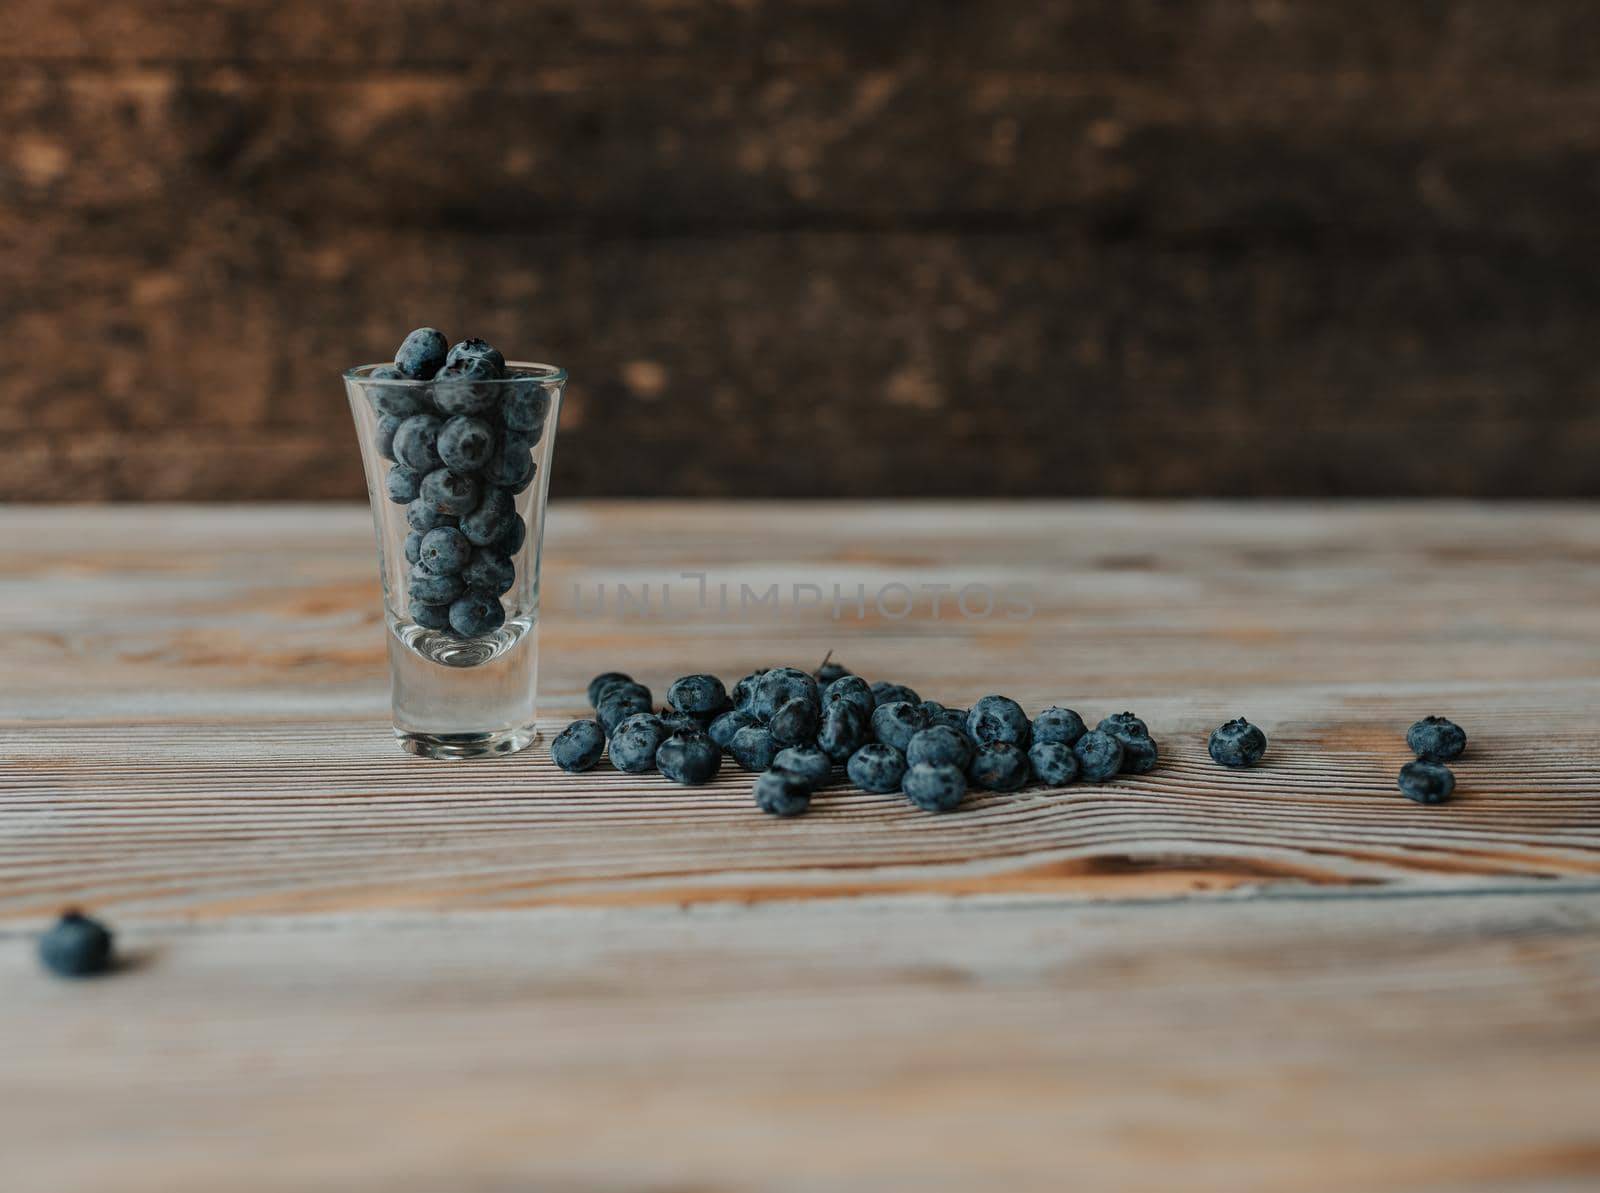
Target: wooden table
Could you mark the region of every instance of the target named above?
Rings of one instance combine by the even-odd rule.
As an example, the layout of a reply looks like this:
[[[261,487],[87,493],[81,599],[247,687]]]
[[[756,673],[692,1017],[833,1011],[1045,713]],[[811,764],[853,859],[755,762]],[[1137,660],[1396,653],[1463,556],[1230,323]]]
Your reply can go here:
[[[738,771],[701,790],[608,771],[565,777],[538,747],[511,760],[447,765],[402,755],[392,738],[368,513],[352,508],[8,508],[0,518],[0,1186],[8,1193],[611,1190],[1580,1190],[1600,1178],[1600,511],[1588,506],[558,505],[548,532],[542,689],[549,728],[581,712],[586,678],[619,667],[662,691],[676,673],[836,658],[954,705],[1000,689],[1032,709],[1063,701],[1093,718],[1128,706],[1146,715],[1163,749],[1156,773],[1099,787],[976,796],[956,815],[928,816],[897,799],[838,789],[795,822],[760,815]],[[118,927],[130,964],[110,979],[62,984],[37,970],[31,937],[69,903],[96,909]],[[1410,720],[1447,712],[1472,734],[1455,803],[1419,808],[1394,791]],[[810,607],[698,608],[692,571],[731,585],[910,586],[916,610]],[[1205,758],[1206,730],[1241,712],[1266,728],[1273,747],[1258,771],[1225,773]],[[921,584],[1016,586],[1035,607],[1028,618],[963,616],[946,593],[937,620]],[[597,585],[672,585],[671,614],[594,616]]]

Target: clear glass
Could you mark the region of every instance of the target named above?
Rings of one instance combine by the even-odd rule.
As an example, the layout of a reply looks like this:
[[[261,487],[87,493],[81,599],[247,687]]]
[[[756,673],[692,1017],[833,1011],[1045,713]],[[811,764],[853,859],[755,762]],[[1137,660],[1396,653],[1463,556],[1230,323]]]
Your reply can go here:
[[[431,758],[468,758],[516,752],[537,741],[536,721],[540,563],[549,468],[566,373],[553,365],[508,361],[504,378],[447,384],[371,377],[378,364],[350,369],[343,375],[359,438],[374,519],[385,610],[395,732],[404,750]],[[449,440],[454,468],[445,467],[430,432],[440,431],[456,415],[481,424]],[[460,554],[431,549],[432,570],[420,557],[426,532],[444,527],[457,531],[427,546],[469,550],[468,564],[451,571]],[[492,455],[486,464],[472,468],[487,432]],[[520,488],[524,444],[533,470]],[[397,428],[418,415],[423,422],[396,436]],[[508,578],[511,582],[494,609],[495,592]],[[420,584],[429,600],[413,599]],[[409,467],[425,458],[438,466]],[[428,483],[429,470],[445,474]]]

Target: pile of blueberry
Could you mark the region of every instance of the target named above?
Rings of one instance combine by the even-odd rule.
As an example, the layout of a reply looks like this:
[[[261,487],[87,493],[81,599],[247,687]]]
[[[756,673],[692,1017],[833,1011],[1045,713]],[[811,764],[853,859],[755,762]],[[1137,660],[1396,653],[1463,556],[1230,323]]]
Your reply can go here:
[[[482,339],[467,339],[451,347],[436,328],[412,330],[396,353],[394,362],[369,371],[368,382],[399,381],[430,384],[369,385],[368,391],[378,414],[377,448],[390,465],[384,482],[389,500],[404,505],[411,530],[405,542],[410,617],[420,626],[469,639],[489,634],[504,624],[506,614],[500,599],[515,584],[515,560],[529,529],[516,507],[516,499],[534,480],[532,450],[542,437],[551,399],[537,378],[508,370],[503,355]]]
[[[792,816],[807,811],[814,791],[830,781],[837,764],[857,787],[873,793],[901,792],[922,810],[940,812],[956,809],[971,784],[993,791],[1014,791],[1035,782],[1059,787],[1080,779],[1101,784],[1120,773],[1146,774],[1156,766],[1159,752],[1144,721],[1130,712],[1107,717],[1092,731],[1075,711],[1051,706],[1030,720],[1019,704],[1001,694],[982,697],[971,709],[948,708],[900,684],[867,681],[826,660],[815,672],[784,666],[750,673],[727,690],[719,678],[704,673],[682,677],[670,685],[665,708],[654,712],[651,690],[623,673],[609,672],[592,679],[587,692],[596,718],[573,722],[551,743],[552,760],[569,773],[588,770],[606,753],[616,768],[633,774],[656,770],[680,784],[702,784],[717,776],[724,751],[744,770],[760,774],[754,792],[757,805],[773,815]]]
[[[1466,733],[1458,725],[1443,717],[1429,716],[1413,724],[1407,732],[1407,745],[1417,756],[1417,761],[1405,765],[1399,773],[1398,787],[1406,797],[1423,804],[1438,804],[1449,800],[1455,788],[1455,775],[1444,763],[1458,758],[1466,749]]]

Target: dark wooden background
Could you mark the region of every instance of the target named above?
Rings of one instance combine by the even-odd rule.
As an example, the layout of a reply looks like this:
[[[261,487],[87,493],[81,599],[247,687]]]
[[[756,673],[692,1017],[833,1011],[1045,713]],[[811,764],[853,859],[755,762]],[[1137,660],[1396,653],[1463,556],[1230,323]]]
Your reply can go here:
[[[1386,494],[1597,495],[1600,491],[1600,9],[1592,0],[1075,0],[960,2],[515,0],[0,0],[0,411],[5,437],[0,499],[357,497],[358,459],[337,374],[345,364],[386,357],[403,331],[424,322],[571,368],[554,485],[556,494]]]

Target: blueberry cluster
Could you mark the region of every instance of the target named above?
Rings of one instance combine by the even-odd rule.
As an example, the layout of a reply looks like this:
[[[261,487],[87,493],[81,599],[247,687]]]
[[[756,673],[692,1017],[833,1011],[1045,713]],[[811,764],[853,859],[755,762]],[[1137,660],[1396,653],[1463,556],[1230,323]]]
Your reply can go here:
[[[1407,745],[1417,756],[1417,760],[1402,767],[1398,780],[1399,790],[1408,798],[1423,804],[1443,803],[1450,799],[1455,787],[1455,775],[1444,763],[1458,758],[1466,749],[1466,732],[1457,725],[1444,717],[1429,716],[1413,724],[1407,732]]]
[[[450,347],[437,329],[423,327],[408,334],[392,362],[368,372],[369,394],[379,417],[377,447],[390,466],[384,479],[388,498],[405,507],[410,532],[403,547],[410,568],[407,585],[411,620],[423,627],[468,639],[498,630],[507,617],[500,598],[515,584],[515,560],[529,529],[516,507],[517,496],[533,482],[536,466],[531,452],[542,436],[551,399],[537,378],[508,370],[503,355],[482,339],[467,339]]]
[[[571,723],[551,744],[552,759],[565,770],[576,773],[593,767],[605,751],[616,769],[635,774],[655,769],[677,782],[696,785],[715,778],[724,752],[743,770],[758,773],[754,800],[765,812],[786,817],[807,812],[814,792],[831,781],[837,764],[861,790],[886,794],[900,792],[919,808],[940,813],[958,808],[970,786],[1009,793],[1034,782],[1061,787],[1081,778],[1098,784],[1122,773],[1145,774],[1156,766],[1158,750],[1143,721],[1130,712],[1107,717],[1093,730],[1071,709],[1050,707],[1031,720],[1019,704],[1003,695],[984,696],[970,709],[948,708],[899,683],[869,683],[826,659],[815,672],[783,666],[751,672],[728,689],[716,675],[683,676],[669,687],[666,707],[654,712],[650,688],[617,671],[595,676],[586,692],[596,717]]]

